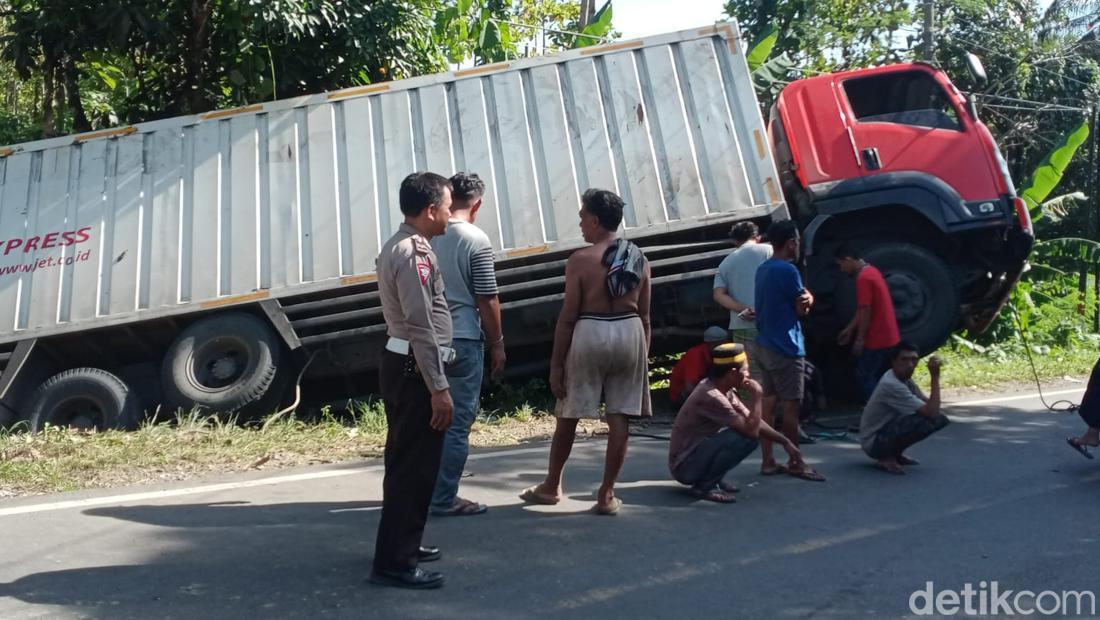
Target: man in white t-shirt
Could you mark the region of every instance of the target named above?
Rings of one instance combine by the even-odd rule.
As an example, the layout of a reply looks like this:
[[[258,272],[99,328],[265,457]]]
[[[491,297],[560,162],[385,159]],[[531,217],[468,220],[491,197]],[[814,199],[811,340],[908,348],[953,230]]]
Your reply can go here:
[[[925,397],[914,383],[912,377],[918,362],[918,352],[915,346],[903,341],[892,350],[891,369],[884,373],[863,410],[860,425],[860,444],[865,453],[876,461],[876,467],[892,474],[904,474],[902,466],[916,464],[915,460],[906,456],[904,452],[907,448],[941,430],[949,424],[949,420],[940,410],[940,360],[933,355],[927,362],[931,381],[930,397]]]
[[[736,249],[721,262],[714,279],[713,290],[713,300],[731,313],[729,325],[731,341],[745,346],[750,358],[754,357],[754,344],[757,333],[755,321],[755,276],[757,268],[772,256],[772,245],[760,243],[759,228],[751,220],[735,224],[730,233]]]

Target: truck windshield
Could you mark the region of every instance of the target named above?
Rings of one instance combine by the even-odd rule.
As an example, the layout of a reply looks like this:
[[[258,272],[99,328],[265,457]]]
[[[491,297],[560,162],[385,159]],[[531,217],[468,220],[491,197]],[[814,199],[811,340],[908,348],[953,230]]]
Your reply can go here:
[[[940,85],[927,73],[920,71],[903,71],[850,79],[843,82],[844,90],[855,118],[861,123],[890,123],[949,130],[961,131],[957,113]]]

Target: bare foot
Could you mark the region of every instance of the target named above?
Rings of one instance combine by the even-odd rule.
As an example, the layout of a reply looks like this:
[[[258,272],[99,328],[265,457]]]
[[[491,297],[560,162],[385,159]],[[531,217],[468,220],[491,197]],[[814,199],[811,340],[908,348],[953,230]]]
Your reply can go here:
[[[892,474],[899,475],[904,475],[905,473],[897,459],[893,458],[881,459],[876,461],[875,466],[877,468]]]
[[[1084,446],[1093,447],[1100,447],[1100,439],[1094,436],[1090,433],[1085,433],[1085,434],[1074,439],[1074,443]]]

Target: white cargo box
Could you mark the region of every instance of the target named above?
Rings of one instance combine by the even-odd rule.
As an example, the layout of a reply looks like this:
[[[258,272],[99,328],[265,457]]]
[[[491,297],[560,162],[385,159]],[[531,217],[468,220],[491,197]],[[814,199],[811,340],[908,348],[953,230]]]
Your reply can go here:
[[[778,179],[735,24],[722,25],[471,69],[14,146],[0,152],[0,343],[122,323],[371,281],[379,247],[401,221],[396,194],[402,177],[416,170],[477,172],[489,186],[478,224],[489,233],[500,258],[580,246],[577,218],[580,192],[589,187],[610,188],[625,197],[628,235],[639,236],[766,214],[782,208]]]

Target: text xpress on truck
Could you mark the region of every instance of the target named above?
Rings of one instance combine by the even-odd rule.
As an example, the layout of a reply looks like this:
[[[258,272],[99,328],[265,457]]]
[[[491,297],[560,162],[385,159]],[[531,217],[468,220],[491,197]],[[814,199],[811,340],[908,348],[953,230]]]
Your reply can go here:
[[[944,74],[927,65],[903,65],[817,77],[794,83],[783,92],[766,129],[734,24],[721,25],[471,69],[14,146],[0,151],[0,399],[7,421],[123,427],[135,425],[146,409],[201,406],[214,411],[272,411],[304,368],[307,392],[333,399],[369,391],[384,333],[374,274],[377,251],[401,220],[395,193],[402,178],[414,170],[478,172],[488,184],[478,223],[494,242],[510,360],[515,373],[544,368],[562,295],[565,257],[583,243],[576,223],[580,192],[589,187],[611,188],[626,198],[625,234],[644,247],[652,266],[655,352],[675,350],[722,314],[711,300],[711,277],[728,250],[726,234],[735,220],[794,217],[804,229],[809,283],[821,301],[814,317],[820,333],[847,317],[829,247],[843,240],[857,243],[885,273],[895,296],[903,334],[931,349],[960,324],[982,328],[996,312],[1021,270],[1030,246],[1029,226],[990,134]]]

